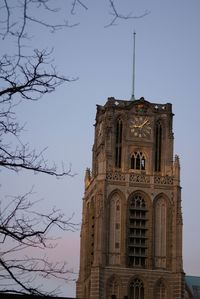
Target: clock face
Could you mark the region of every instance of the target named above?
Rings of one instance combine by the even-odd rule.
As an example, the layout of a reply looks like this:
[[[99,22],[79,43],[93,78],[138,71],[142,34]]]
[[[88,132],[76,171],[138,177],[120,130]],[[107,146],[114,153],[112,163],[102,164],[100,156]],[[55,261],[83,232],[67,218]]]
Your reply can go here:
[[[138,116],[136,116],[131,122],[130,126],[131,132],[135,137],[143,137],[141,138],[149,137],[151,134],[151,123],[148,117]]]

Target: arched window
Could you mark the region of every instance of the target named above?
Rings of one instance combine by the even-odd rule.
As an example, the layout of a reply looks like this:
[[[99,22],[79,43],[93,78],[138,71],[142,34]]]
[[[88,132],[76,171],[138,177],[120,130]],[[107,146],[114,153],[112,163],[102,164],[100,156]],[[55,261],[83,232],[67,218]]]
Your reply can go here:
[[[131,157],[131,169],[144,170],[145,170],[145,155],[141,152],[134,152],[134,153]]]
[[[107,290],[106,299],[120,299],[120,285],[118,279],[116,277],[112,277],[109,281],[107,286]]]
[[[122,149],[122,120],[120,119],[118,119],[116,125],[116,129],[115,146],[115,167],[120,168],[121,168]]]
[[[135,279],[130,283],[129,288],[129,294],[128,298],[131,299],[144,299],[144,285],[142,281],[143,280],[141,280],[137,278]]]
[[[161,163],[162,147],[162,128],[161,123],[159,120],[156,124],[155,137],[155,171],[159,172],[160,170],[161,172]]]
[[[120,196],[116,193],[115,193],[110,200],[110,211],[109,230],[109,263],[112,264],[119,264],[120,262],[120,253],[121,235],[121,225],[120,221],[121,217],[121,205]]]
[[[155,299],[167,299],[167,293],[166,288],[163,282],[161,281],[159,281],[156,286],[155,291]]]
[[[165,199],[161,197],[156,201],[155,208],[155,218],[154,216],[155,222],[154,226],[155,228],[155,233],[154,231],[155,239],[155,243],[154,241],[155,247],[155,266],[158,268],[166,268],[166,255],[167,235],[167,208],[166,201]]]
[[[128,240],[127,244],[128,248],[127,247],[128,255],[128,266],[133,267],[146,268],[146,262],[147,254],[146,256],[147,246],[147,211],[144,198],[139,194],[135,194],[129,199],[128,210],[128,228],[127,232],[128,232],[127,240]]]

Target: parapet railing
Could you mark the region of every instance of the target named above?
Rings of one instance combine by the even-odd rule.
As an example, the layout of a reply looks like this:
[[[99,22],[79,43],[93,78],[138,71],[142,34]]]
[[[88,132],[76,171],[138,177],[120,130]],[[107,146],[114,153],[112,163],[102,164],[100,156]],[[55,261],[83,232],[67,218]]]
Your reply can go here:
[[[127,173],[112,171],[110,171],[106,173],[106,180],[112,182],[118,182],[125,183],[129,182],[129,184],[133,184],[131,183],[138,184],[146,184],[165,185],[173,185],[174,181],[174,178],[175,177],[166,175],[167,176],[156,175],[152,175],[133,173]]]

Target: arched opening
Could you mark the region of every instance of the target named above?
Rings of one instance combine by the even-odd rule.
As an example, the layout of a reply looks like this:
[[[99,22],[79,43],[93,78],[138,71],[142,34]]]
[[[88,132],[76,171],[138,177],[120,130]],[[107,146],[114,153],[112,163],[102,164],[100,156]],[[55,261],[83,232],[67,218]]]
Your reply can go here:
[[[109,264],[120,264],[120,257],[121,237],[121,199],[118,193],[114,193],[110,200],[109,225]]]
[[[107,286],[106,299],[120,299],[120,283],[116,276],[111,277],[108,281]]]
[[[122,149],[122,128],[123,130],[122,120],[120,119],[118,119],[116,123],[116,127],[115,144],[115,167],[120,168],[121,168]]]
[[[161,163],[162,147],[162,126],[160,121],[157,121],[156,125],[155,134],[155,170],[156,172],[160,172],[161,170]]]
[[[146,164],[145,166],[146,162],[145,155],[141,152],[134,152],[131,157],[131,169],[141,170],[145,170],[146,166]]]
[[[156,284],[155,291],[155,299],[167,299],[167,292],[166,287],[162,280],[161,280]]]
[[[154,209],[154,217],[155,221],[154,226],[154,232],[155,238],[154,242],[155,246],[155,267],[158,268],[166,268],[167,245],[167,203],[165,198],[161,197],[156,201]]]
[[[146,207],[145,200],[141,194],[136,193],[131,196],[128,203],[128,213],[127,246],[128,260],[127,262],[129,267],[135,267],[144,268],[146,267],[147,253],[147,213],[148,211]]]
[[[144,299],[144,285],[142,281],[143,280],[141,280],[137,278],[135,278],[129,285],[129,294],[128,298],[131,299]]]

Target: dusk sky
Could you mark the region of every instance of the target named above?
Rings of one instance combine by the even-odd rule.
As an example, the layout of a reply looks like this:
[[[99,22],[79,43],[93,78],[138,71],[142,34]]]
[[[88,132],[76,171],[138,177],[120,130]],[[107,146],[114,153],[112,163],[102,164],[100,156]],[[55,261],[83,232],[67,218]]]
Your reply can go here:
[[[18,117],[21,123],[27,123],[21,138],[39,151],[48,146],[45,156],[50,163],[55,162],[61,166],[63,162],[66,167],[71,167],[75,176],[58,180],[52,177],[24,172],[17,174],[4,170],[0,172],[1,187],[0,191],[1,197],[5,195],[22,194],[29,191],[33,185],[35,193],[32,198],[44,199],[43,205],[47,210],[54,206],[60,208],[68,217],[74,213],[74,222],[81,223],[82,215],[82,201],[84,189],[84,175],[86,167],[91,167],[96,104],[104,105],[108,97],[112,96],[118,99],[130,99],[132,90],[132,76],[133,32],[136,31],[136,53],[135,94],[136,98],[144,97],[148,101],[156,103],[172,103],[174,115],[173,129],[174,133],[174,154],[179,154],[181,165],[182,205],[183,213],[183,252],[184,270],[186,274],[200,276],[200,240],[199,236],[200,222],[200,194],[199,190],[200,146],[200,0],[115,0],[116,7],[120,13],[126,15],[130,13],[134,16],[139,16],[149,12],[142,18],[135,18],[126,20],[118,19],[114,26],[104,27],[112,21],[111,10],[106,0],[83,0],[88,9],[78,6],[74,15],[69,15],[71,1],[56,1],[56,6],[64,9],[58,14],[54,14],[53,18],[58,24],[65,15],[71,24],[79,23],[78,26],[61,30],[54,34],[50,34],[47,30],[35,25],[29,27],[34,47],[54,49],[53,56],[58,70],[70,78],[78,78],[73,82],[64,84],[57,89],[55,93],[45,96],[39,102],[23,103],[18,107]],[[50,255],[56,259],[65,259],[77,274],[79,269],[79,231],[75,233],[70,232],[64,233],[58,241],[58,248]],[[70,282],[67,286],[63,286],[63,296],[75,296],[75,283]],[[9,42],[3,49],[9,51],[15,45]],[[43,19],[49,16],[43,15]]]

